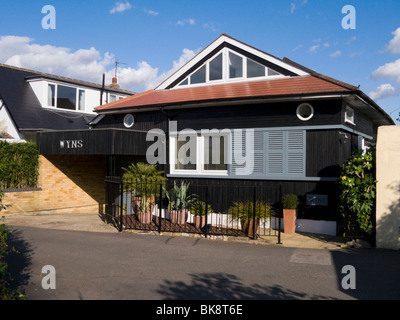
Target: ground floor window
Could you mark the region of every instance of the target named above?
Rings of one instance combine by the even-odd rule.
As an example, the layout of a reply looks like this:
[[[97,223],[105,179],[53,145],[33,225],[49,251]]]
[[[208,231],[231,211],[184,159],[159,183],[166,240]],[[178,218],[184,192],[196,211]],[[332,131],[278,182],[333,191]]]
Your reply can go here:
[[[209,130],[203,130],[199,133],[193,130],[170,135],[170,173],[185,176],[228,176],[234,178],[275,179],[304,178],[306,174],[306,130],[287,130],[255,128],[257,129]]]
[[[228,175],[228,160],[229,138],[229,134],[219,132],[215,133],[207,131],[207,132],[200,133],[194,132],[182,132],[176,135],[170,135],[170,147],[171,173],[182,174],[216,175]]]

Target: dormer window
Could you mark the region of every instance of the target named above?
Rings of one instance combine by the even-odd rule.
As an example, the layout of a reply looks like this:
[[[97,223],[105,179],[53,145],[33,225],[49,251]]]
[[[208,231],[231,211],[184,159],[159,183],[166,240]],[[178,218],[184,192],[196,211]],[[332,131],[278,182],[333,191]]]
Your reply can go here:
[[[212,57],[201,66],[179,83],[178,87],[187,86],[194,86],[212,84],[224,83],[236,81],[242,81],[248,79],[254,80],[278,77],[284,76],[278,72],[263,65],[245,56],[226,48],[225,48],[213,57]]]
[[[48,99],[47,103],[49,107],[54,107],[59,109],[85,111],[85,90],[63,85],[55,84],[48,84]]]

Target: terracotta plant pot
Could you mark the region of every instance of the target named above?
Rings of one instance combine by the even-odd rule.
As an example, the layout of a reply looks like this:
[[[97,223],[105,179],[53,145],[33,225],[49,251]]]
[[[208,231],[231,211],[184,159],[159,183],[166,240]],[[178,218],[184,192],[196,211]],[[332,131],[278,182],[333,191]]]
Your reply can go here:
[[[252,237],[253,237],[253,225],[255,225],[255,234],[257,237],[257,232],[259,224],[259,220],[257,217],[254,224],[253,222],[253,218],[243,221],[242,222],[242,230],[247,236]]]
[[[153,195],[152,197],[147,199],[147,202],[151,205],[147,205],[148,209],[144,211],[143,210],[143,203],[142,205],[143,198],[137,196],[132,198],[132,207],[138,218],[139,222],[144,223],[142,224],[147,224],[151,223],[152,219],[152,213],[154,209],[155,205],[155,200]]]
[[[289,234],[291,234],[295,233],[296,225],[297,209],[283,209],[284,227],[284,233]]]
[[[141,222],[143,224],[150,224],[152,220],[152,212],[148,212],[150,211],[146,212],[139,212],[137,215],[139,222]]]
[[[194,219],[194,224],[196,228],[203,228],[205,226],[206,218],[205,216],[195,216]]]
[[[185,224],[187,220],[188,216],[188,209],[184,209],[180,210],[171,210],[170,215],[170,217],[171,223],[181,225]]]

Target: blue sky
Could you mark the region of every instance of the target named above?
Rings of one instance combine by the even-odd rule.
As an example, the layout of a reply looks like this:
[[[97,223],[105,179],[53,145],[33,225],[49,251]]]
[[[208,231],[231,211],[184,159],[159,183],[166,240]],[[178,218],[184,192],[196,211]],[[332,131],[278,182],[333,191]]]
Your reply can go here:
[[[197,0],[176,1],[92,0],[83,1],[50,0],[44,1],[20,0],[8,1],[2,0],[0,26],[0,62],[36,70],[99,83],[104,72],[109,83],[112,79],[115,59],[120,61],[119,82],[122,88],[138,92],[154,87],[194,55],[224,33],[280,58],[287,57],[313,70],[360,87],[362,91],[372,96],[379,105],[395,119],[400,111],[400,1],[378,0],[347,1],[333,0],[283,0],[277,1],[257,0],[241,1]],[[42,19],[47,15],[41,11],[44,5],[52,5],[56,11],[56,29],[42,29]],[[352,5],[356,11],[356,29],[346,29],[342,28],[342,19],[347,15],[342,13],[344,5]]]

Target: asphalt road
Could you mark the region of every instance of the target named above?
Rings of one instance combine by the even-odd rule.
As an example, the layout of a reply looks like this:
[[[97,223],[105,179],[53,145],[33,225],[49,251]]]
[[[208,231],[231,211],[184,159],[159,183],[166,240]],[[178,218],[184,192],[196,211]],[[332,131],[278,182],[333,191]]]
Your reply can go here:
[[[8,256],[9,270],[14,279],[12,285],[25,293],[29,300],[253,300],[305,300],[400,299],[400,275],[398,271],[400,252],[372,249],[332,250],[292,248],[227,242],[187,237],[175,237],[143,234],[115,233],[102,233],[45,229],[15,226],[10,236],[10,244],[18,250]],[[356,289],[342,289],[342,279],[347,275],[341,271],[346,264],[354,267]],[[55,272],[55,289],[43,289],[43,278],[49,279],[50,273],[42,272],[42,266],[53,265]]]

